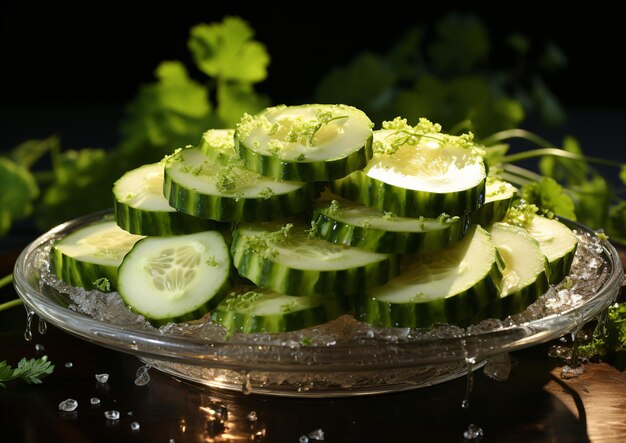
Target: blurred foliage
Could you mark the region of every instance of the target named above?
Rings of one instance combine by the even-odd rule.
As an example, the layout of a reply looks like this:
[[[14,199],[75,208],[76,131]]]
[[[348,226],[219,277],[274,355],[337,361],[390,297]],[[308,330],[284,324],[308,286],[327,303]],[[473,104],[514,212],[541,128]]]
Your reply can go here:
[[[451,14],[431,26],[421,25],[413,28],[384,55],[367,52],[358,55],[347,65],[333,69],[321,80],[315,96],[317,102],[342,102],[361,108],[377,123],[401,115],[412,122],[423,116],[440,123],[447,132],[456,133],[471,130],[479,139],[501,130],[517,127],[528,112],[540,115],[544,121],[553,124],[565,121],[564,111],[539,74],[553,74],[566,65],[567,60],[554,44],[549,43],[539,50],[523,34],[513,33],[506,38],[503,49],[493,43],[485,26],[477,16],[464,14]],[[512,60],[511,65],[496,66],[496,60]]]

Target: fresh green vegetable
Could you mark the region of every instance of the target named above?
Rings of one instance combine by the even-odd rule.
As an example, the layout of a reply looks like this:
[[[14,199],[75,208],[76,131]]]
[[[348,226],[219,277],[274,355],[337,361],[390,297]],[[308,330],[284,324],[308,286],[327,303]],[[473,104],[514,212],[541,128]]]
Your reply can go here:
[[[255,116],[245,114],[237,125],[235,133],[235,145],[243,161],[245,167],[268,177],[283,180],[314,181],[322,181],[340,178],[364,167],[372,155],[372,130],[373,124],[363,112],[355,108],[343,105],[305,105],[301,106],[280,106],[269,108]]]
[[[406,120],[398,117],[392,121],[384,122],[383,129],[374,133],[374,156],[363,170],[356,171],[344,178],[331,182],[331,190],[342,197],[373,207],[381,211],[388,211],[400,216],[413,217],[437,217],[443,213],[460,216],[469,211],[474,211],[483,203],[486,173],[481,150],[474,145],[472,133],[457,137],[441,133],[441,126],[421,118],[416,126],[409,125]]]
[[[131,234],[118,227],[115,221],[105,220],[81,228],[71,233],[54,244],[52,248],[50,259],[51,270],[56,276],[69,285],[92,289],[103,289],[101,278],[107,278],[109,289],[115,289],[117,285],[118,269],[124,257],[142,236]]]
[[[168,322],[198,319],[213,307],[225,296],[232,285],[231,272],[231,262],[227,245],[221,233],[214,230],[192,234],[167,237],[147,237],[137,242],[125,256],[119,268],[118,277],[118,292],[128,306],[154,324],[164,324]]]
[[[316,296],[302,296],[296,297],[256,287],[237,287],[213,310],[211,319],[227,327],[232,332],[242,332],[246,333],[261,332],[276,333],[306,328],[327,322],[348,311],[348,298],[341,297],[335,298],[327,298]]]
[[[29,384],[38,384],[42,383],[42,379],[51,374],[55,367],[48,359],[46,355],[39,358],[33,358],[29,359],[23,358],[19,361],[17,367],[13,368],[5,361],[0,361],[0,387],[6,387],[5,383],[16,379],[20,379]]]
[[[490,176],[486,178],[485,195],[485,201],[477,210],[471,213],[470,217],[472,222],[483,226],[487,226],[491,224],[502,220],[505,216],[509,208],[514,197],[517,193],[517,189],[512,185],[494,176]]]
[[[398,261],[394,255],[376,253],[342,245],[333,244],[311,236],[305,224],[290,224],[282,225],[276,222],[271,223],[240,224],[234,229],[231,250],[234,264],[240,275],[250,280],[260,287],[267,288],[293,296],[309,296],[342,297],[361,293],[367,289],[384,283],[399,272]]]
[[[479,226],[474,226],[462,240],[450,247],[430,253],[420,254],[408,260],[402,273],[384,285],[368,290],[365,296],[356,300],[356,316],[363,321],[381,326],[392,327],[423,327],[439,322],[449,322],[454,323],[466,320],[470,313],[477,312],[498,296],[497,286],[502,276],[499,269],[496,248],[488,233]]]
[[[579,356],[587,359],[600,358],[606,359],[612,362],[616,367],[622,371],[626,369],[626,303],[616,303],[608,308],[605,320],[601,320],[597,323],[590,342],[580,345],[578,349]]]
[[[503,277],[499,287],[499,297],[492,301],[487,308],[489,317],[500,318],[523,311],[540,296],[544,294],[548,288],[548,263],[537,241],[523,228],[505,223],[493,223],[488,230],[502,259],[503,265]]]
[[[165,162],[160,162],[141,166],[126,173],[114,183],[113,187],[115,220],[121,228],[133,234],[146,235],[173,235],[204,231],[219,228],[220,224],[211,220],[200,219],[178,211],[169,205],[168,201],[163,194],[164,172]]]
[[[462,238],[469,226],[466,217],[450,217],[446,213],[435,219],[422,217],[418,218],[411,218],[395,216],[391,213],[384,213],[372,208],[338,198],[319,202],[314,206],[312,225],[313,233],[318,237],[330,242],[364,249],[375,252],[390,253],[412,253],[438,250]]]
[[[199,149],[190,147],[182,150],[169,157],[166,162],[165,173],[164,193],[170,205],[179,211],[196,217],[220,221],[249,221],[270,220],[278,217],[292,215],[303,211],[309,207],[313,198],[313,190],[310,183],[290,181],[280,181],[260,175],[243,167],[237,162],[227,164],[210,161]]]

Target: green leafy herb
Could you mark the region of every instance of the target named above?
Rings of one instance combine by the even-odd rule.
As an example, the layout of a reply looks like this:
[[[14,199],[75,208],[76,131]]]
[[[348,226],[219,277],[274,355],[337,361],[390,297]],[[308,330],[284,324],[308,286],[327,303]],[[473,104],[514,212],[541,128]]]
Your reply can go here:
[[[576,220],[576,215],[574,211],[574,204],[571,198],[555,180],[549,177],[543,177],[540,182],[529,183],[523,186],[521,190],[521,196],[524,200],[537,206],[550,215],[557,214],[572,220]]]
[[[21,379],[27,383],[32,384],[38,384],[42,383],[42,379],[53,372],[54,367],[48,359],[46,355],[37,359],[33,358],[28,360],[26,358],[22,358],[18,363],[17,367],[13,368],[5,361],[0,361],[0,387],[6,387],[5,382],[11,381],[17,379]]]
[[[587,344],[579,346],[579,355],[587,359],[612,357],[616,366],[621,370],[626,369],[626,303],[617,304],[617,303],[608,308],[606,323],[600,321],[594,331],[592,340]]]
[[[101,291],[105,292],[109,292],[111,289],[111,285],[109,279],[105,277],[100,277],[102,278],[99,278],[93,282],[92,283],[94,287],[95,288]]]

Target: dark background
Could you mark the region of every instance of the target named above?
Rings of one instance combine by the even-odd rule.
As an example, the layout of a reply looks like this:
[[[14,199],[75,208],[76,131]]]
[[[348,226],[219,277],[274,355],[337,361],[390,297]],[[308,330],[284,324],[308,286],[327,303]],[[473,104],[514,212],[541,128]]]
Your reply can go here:
[[[213,2],[175,2],[162,7],[150,2],[137,9],[134,2],[78,2],[70,7],[58,2],[4,2],[0,8],[0,147],[3,151],[28,138],[43,137],[55,132],[62,134],[64,147],[112,146],[116,143],[118,123],[123,116],[125,104],[134,97],[140,84],[153,81],[153,70],[161,60],[179,59],[192,66],[186,43],[190,27],[198,23],[218,21],[225,15],[240,15],[256,30],[256,38],[266,44],[272,58],[267,81],[257,87],[270,95],[274,103],[295,103],[310,100],[319,78],[334,66],[345,64],[362,50],[383,53],[413,25],[436,21],[451,10],[476,13],[487,25],[494,44],[499,45],[506,34],[515,30],[527,35],[537,47],[551,38],[569,58],[568,68],[547,80],[549,85],[571,113],[570,123],[557,131],[547,130],[549,134],[575,131],[585,125],[590,114],[603,129],[595,133],[623,130],[626,116],[624,71],[620,66],[624,57],[624,26],[621,16],[605,4],[594,2],[577,9],[573,6],[559,8],[525,2],[504,2],[500,7],[447,3],[447,7],[431,8],[424,2],[414,3],[414,10],[384,2],[377,9],[358,5],[345,12],[332,2],[303,2],[287,8],[274,8]],[[622,157],[622,144],[612,137],[611,150]]]

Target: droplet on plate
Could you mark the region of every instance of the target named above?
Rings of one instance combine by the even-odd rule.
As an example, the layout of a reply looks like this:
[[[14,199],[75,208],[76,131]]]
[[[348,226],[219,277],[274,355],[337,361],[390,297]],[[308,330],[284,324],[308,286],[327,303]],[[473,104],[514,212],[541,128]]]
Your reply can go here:
[[[59,403],[59,407],[58,405],[60,411],[69,412],[74,411],[76,410],[78,406],[78,402],[73,399],[69,398]]]
[[[299,443],[307,443],[309,442],[309,438],[305,435],[301,435],[299,439]]]
[[[103,384],[108,382],[109,378],[109,374],[107,373],[102,373],[100,374],[96,374],[95,377],[98,382]]]
[[[100,399],[96,397],[92,397],[90,400],[90,404],[96,406],[100,404]]]
[[[133,431],[138,431],[140,428],[140,424],[137,422],[132,422],[130,425],[130,429]]]
[[[247,414],[247,420],[251,422],[256,422],[258,419],[256,411],[251,411],[251,412]]]
[[[584,372],[584,368],[582,365],[575,367],[567,366],[567,365],[562,368],[561,373],[561,378],[564,379],[570,379],[575,378],[581,376]]]
[[[149,383],[150,379],[150,376],[148,372],[150,366],[146,365],[139,367],[136,372],[136,378],[134,382],[136,386],[143,386]]]
[[[316,429],[308,434],[308,437],[311,439],[320,441],[324,440],[324,433],[322,429]]]
[[[463,432],[463,437],[467,440],[474,440],[482,438],[484,435],[483,429],[479,427],[472,423],[473,424],[470,424],[467,430]]]
[[[110,411],[105,411],[104,414],[105,418],[109,419],[110,420],[118,420],[120,416],[120,415],[119,411],[115,410],[108,410]]]
[[[35,350],[38,352],[42,352],[46,349],[45,348],[41,343],[40,345],[39,343],[35,345]]]
[[[64,366],[66,367],[64,368],[71,368],[73,367],[73,363],[71,362],[66,362]]]

